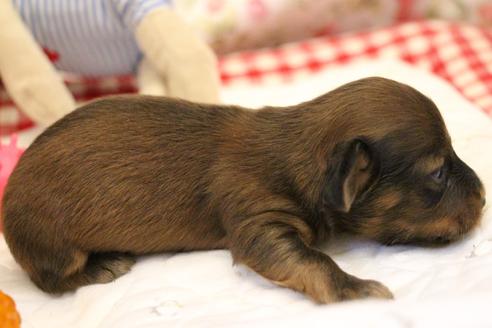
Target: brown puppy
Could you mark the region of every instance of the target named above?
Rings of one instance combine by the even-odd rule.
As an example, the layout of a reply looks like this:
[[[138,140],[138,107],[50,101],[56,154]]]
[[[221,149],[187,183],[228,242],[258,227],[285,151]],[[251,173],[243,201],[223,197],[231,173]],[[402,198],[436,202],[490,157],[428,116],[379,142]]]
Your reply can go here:
[[[478,177],[454,152],[443,121],[435,105],[425,96],[408,86],[383,78],[369,78],[350,83],[311,101],[287,108],[266,107],[258,111],[237,107],[203,105],[164,98],[133,96],[112,98],[94,102],[66,116],[39,136],[20,160],[8,183],[3,206],[5,237],[14,257],[41,289],[57,294],[87,284],[108,282],[128,271],[133,263],[132,255],[220,248],[230,248],[235,262],[243,263],[274,282],[305,293],[319,303],[367,297],[392,298],[391,292],[379,282],[359,279],[342,271],[329,256],[316,249],[316,245],[338,231],[348,231],[387,243],[446,242],[458,239],[479,222],[485,192]]]

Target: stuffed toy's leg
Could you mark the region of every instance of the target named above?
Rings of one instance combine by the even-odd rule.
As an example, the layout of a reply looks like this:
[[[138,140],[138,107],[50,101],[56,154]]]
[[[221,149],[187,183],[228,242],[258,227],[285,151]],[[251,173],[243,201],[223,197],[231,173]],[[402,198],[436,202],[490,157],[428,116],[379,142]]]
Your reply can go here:
[[[158,96],[164,96],[167,94],[166,89],[165,82],[163,79],[154,68],[148,61],[147,59],[144,59],[140,62],[137,74],[137,83],[140,94]]]
[[[219,102],[219,82],[216,58],[212,51],[194,32],[190,26],[171,9],[165,8],[157,8],[144,17],[138,25],[135,32],[138,44],[149,64],[165,83],[167,95],[198,102],[215,103]]]
[[[10,0],[0,0],[0,76],[7,91],[18,107],[35,121],[45,125],[50,124],[75,108],[75,103],[72,96],[59,75],[23,23],[18,14],[14,9]]]

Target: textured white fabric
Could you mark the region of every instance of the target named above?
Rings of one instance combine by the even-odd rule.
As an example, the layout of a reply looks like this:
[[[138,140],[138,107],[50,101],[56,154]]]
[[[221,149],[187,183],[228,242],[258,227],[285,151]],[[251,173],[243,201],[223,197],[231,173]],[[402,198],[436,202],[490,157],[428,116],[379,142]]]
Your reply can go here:
[[[276,286],[243,267],[233,267],[229,251],[215,251],[159,255],[141,259],[130,273],[110,284],[89,286],[59,298],[49,296],[36,289],[10,256],[3,239],[0,239],[0,288],[15,298],[26,328],[37,327],[148,327],[342,327],[492,327],[490,308],[492,297],[492,212],[488,209],[480,228],[463,241],[444,248],[432,249],[406,246],[385,247],[369,242],[350,240],[339,240],[325,250],[348,272],[362,278],[376,279],[384,283],[395,293],[396,301],[358,301],[320,307],[296,292]],[[411,84],[434,99],[445,118],[457,152],[482,178],[488,190],[492,190],[492,121],[440,79],[397,62],[367,62],[298,79],[287,85],[272,81],[268,84],[244,87],[236,85],[223,90],[223,97],[227,102],[251,106],[292,104],[309,99],[343,83],[365,76],[380,75]],[[37,132],[33,131],[20,136],[22,143],[27,144]]]

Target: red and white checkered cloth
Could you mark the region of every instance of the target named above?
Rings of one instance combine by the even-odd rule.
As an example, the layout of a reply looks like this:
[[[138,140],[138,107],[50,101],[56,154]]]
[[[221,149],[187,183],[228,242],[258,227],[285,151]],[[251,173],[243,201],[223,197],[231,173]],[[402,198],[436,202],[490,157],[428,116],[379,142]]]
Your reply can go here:
[[[370,58],[383,58],[400,59],[419,67],[427,69],[449,81],[467,98],[492,116],[492,31],[477,27],[446,22],[421,21],[402,24],[379,30],[336,37],[322,37],[278,47],[237,53],[222,57],[219,62],[219,67],[223,84],[244,83],[266,83],[270,80],[289,80],[335,67]],[[131,76],[97,79],[88,79],[77,77],[67,77],[66,81],[78,101],[83,101],[110,94],[136,92],[135,81]],[[4,90],[0,90],[0,134],[8,134],[33,125],[29,120],[13,107]]]

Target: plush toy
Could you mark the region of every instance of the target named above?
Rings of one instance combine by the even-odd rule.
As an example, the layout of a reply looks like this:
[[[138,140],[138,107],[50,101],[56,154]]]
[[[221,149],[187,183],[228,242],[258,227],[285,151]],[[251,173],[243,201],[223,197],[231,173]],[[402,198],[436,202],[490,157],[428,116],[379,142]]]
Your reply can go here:
[[[217,102],[219,84],[215,57],[212,51],[174,11],[169,0],[86,0],[72,1],[50,0],[0,0],[0,76],[7,91],[19,108],[38,123],[50,124],[75,108],[75,101],[63,82],[59,71],[62,71],[94,77],[136,73],[140,92],[146,94],[165,95],[203,102]]]
[[[9,175],[10,175],[21,156],[23,152],[23,150],[17,146],[17,136],[13,134],[10,139],[10,143],[6,144],[0,143],[0,212],[1,214],[2,200],[2,196],[8,180]],[[2,230],[2,219],[0,215],[0,233]]]

